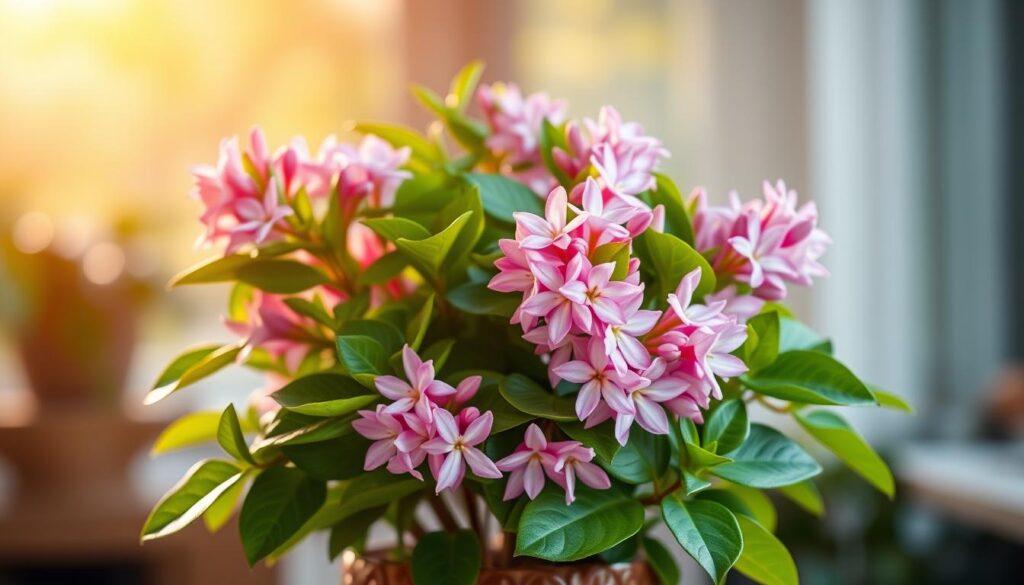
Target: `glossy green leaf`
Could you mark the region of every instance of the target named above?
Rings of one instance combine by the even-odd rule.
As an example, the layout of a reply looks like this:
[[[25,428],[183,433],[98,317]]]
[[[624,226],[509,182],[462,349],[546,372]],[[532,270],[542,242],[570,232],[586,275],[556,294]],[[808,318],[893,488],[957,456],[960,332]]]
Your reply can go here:
[[[474,60],[461,69],[452,81],[449,89],[449,93],[446,99],[446,105],[460,112],[465,112],[471,103],[484,69],[484,65],[482,61]]]
[[[327,503],[310,524],[312,529],[324,529],[329,528],[355,514],[365,510],[388,504],[416,492],[424,490],[424,483],[408,475],[393,475],[384,468],[371,472],[365,472],[333,490]]]
[[[379,400],[379,395],[344,375],[329,373],[316,373],[293,380],[277,391],[271,396],[282,406],[294,412],[319,417],[330,417],[348,414]]]
[[[777,358],[779,351],[780,330],[779,317],[777,312],[772,311],[756,315],[747,322],[748,328],[754,331],[756,343],[746,351],[744,358],[745,363],[751,371],[756,371],[773,363]]]
[[[711,482],[688,471],[684,470],[681,475],[681,490],[683,495],[687,496],[702,492],[712,486]]]
[[[520,374],[512,374],[504,378],[499,387],[501,394],[512,406],[525,413],[550,420],[563,421],[573,421],[577,420],[574,400],[558,396],[551,391],[543,388],[529,378]]]
[[[805,413],[801,412],[793,413],[797,420],[804,429],[832,452],[849,467],[890,498],[894,496],[894,480],[889,467],[861,436],[839,415],[830,411],[819,410]]]
[[[278,294],[291,294],[298,293],[322,284],[329,282],[327,275],[317,268],[294,260],[280,259],[256,259],[236,269],[236,277],[239,281],[268,292]]]
[[[319,324],[331,329],[337,326],[333,318],[329,313],[318,297],[315,302],[301,297],[291,297],[284,299],[284,302],[292,311],[299,315],[311,318]]]
[[[666,471],[670,459],[668,438],[663,435],[655,435],[637,427],[633,427],[626,445],[621,448],[610,462],[600,461],[601,465],[607,470],[609,474],[624,482],[636,485],[652,482]]]
[[[634,499],[613,490],[598,491],[577,485],[576,499],[572,505],[566,505],[564,495],[554,490],[546,490],[526,506],[521,518],[517,537],[516,554],[559,562],[575,561],[605,551],[635,534],[643,527],[644,513],[642,505]]]
[[[326,491],[324,482],[311,478],[301,470],[287,467],[270,467],[257,476],[242,505],[239,524],[242,542],[248,562],[252,565],[261,560],[287,541],[318,511],[325,501]]]
[[[501,393],[499,389],[500,377],[496,379],[489,379],[485,377],[476,395],[466,404],[477,408],[482,412],[490,411],[493,415],[492,434],[501,432],[518,426],[533,420],[533,416],[522,412],[511,405]],[[465,376],[455,376],[453,382],[462,380]],[[474,372],[463,372],[473,376]]]
[[[744,442],[749,434],[749,423],[744,402],[739,399],[731,399],[718,404],[705,422],[703,429],[703,445],[715,443],[716,447],[714,451],[718,453],[728,453]]]
[[[743,539],[743,550],[735,565],[737,570],[758,583],[765,585],[798,585],[799,581],[796,565],[786,547],[767,529],[746,516],[736,516]]]
[[[641,539],[645,551],[648,563],[653,570],[657,578],[660,585],[679,585],[680,579],[680,571],[673,556],[661,542],[649,537],[645,536]]]
[[[563,130],[559,127],[554,126],[546,117],[542,122],[540,141],[540,149],[544,163],[550,173],[555,177],[559,184],[565,187],[571,187],[574,178],[568,176],[564,170],[556,164],[552,153],[554,148],[567,149],[565,134]]]
[[[695,241],[691,221],[687,212],[683,198],[677,187],[671,179],[662,173],[652,173],[656,180],[656,187],[649,194],[651,206],[663,205],[665,209],[665,231],[677,237],[693,247]]]
[[[216,499],[242,477],[242,471],[232,463],[216,460],[204,460],[192,467],[181,481],[173,487],[154,507],[144,525],[141,537],[143,542],[163,537],[180,530],[202,515]]]
[[[409,259],[416,268],[428,278],[437,276],[442,265],[456,241],[461,231],[469,222],[474,212],[468,211],[454,220],[449,226],[439,233],[423,239],[410,239],[402,237],[395,240],[395,244],[399,251]]]
[[[289,461],[312,477],[322,480],[344,480],[351,479],[365,473],[364,468],[365,455],[371,444],[369,440],[355,433],[347,433],[342,436],[314,442],[281,445],[281,451]]]
[[[223,346],[207,354],[187,368],[174,384],[168,384],[155,388],[148,393],[144,400],[144,405],[151,405],[177,391],[203,379],[215,373],[235,361],[244,346],[239,343]]]
[[[829,354],[832,353],[831,343],[826,339],[822,337],[798,320],[780,315],[780,327],[779,352],[782,353],[794,350],[802,350],[817,351]]]
[[[914,408],[897,395],[877,387],[869,385],[869,389],[875,398],[880,407],[903,411],[909,413],[914,413]]]
[[[485,283],[470,282],[459,286],[449,292],[446,297],[451,304],[465,312],[478,315],[493,315],[501,317],[510,317],[522,302],[522,296],[514,293],[502,293],[488,289]]]
[[[184,285],[229,282],[237,280],[238,269],[254,261],[253,257],[247,254],[236,254],[209,259],[187,269],[176,275],[170,281],[169,286],[174,287]]]
[[[217,533],[233,516],[246,485],[245,477],[251,472],[243,471],[241,478],[220,494],[202,515],[205,526],[210,533]]]
[[[845,366],[830,356],[821,352],[804,350],[792,350],[780,354],[771,365],[759,371],[744,375],[741,379],[746,386],[765,395],[801,403],[832,405],[852,405],[875,404],[875,399],[870,390]]]
[[[759,488],[772,488],[793,484],[814,476],[821,472],[821,467],[803,448],[776,430],[760,424],[752,424],[748,438],[740,447],[728,455],[735,461],[717,466],[710,470],[713,474],[738,484]]]
[[[510,223],[514,222],[513,213],[518,212],[529,212],[543,217],[543,201],[531,190],[521,183],[500,175],[490,174],[474,174],[466,174],[466,180],[478,187],[484,210],[490,217]]]
[[[597,456],[604,461],[612,461],[620,451],[621,447],[614,434],[614,423],[609,421],[590,428],[585,428],[583,422],[564,422],[558,423],[559,428],[572,439],[594,449]]]
[[[713,582],[718,583],[722,582],[725,575],[737,560],[744,545],[738,522],[733,514],[725,507],[715,502],[702,500],[683,501],[676,492],[662,500],[662,515],[666,524],[684,550],[711,576]]]
[[[821,495],[817,487],[813,481],[809,479],[798,483],[779,488],[779,492],[802,508],[806,511],[816,516],[822,516],[824,513],[824,503]]]
[[[205,344],[187,350],[173,359],[170,364],[166,367],[152,387],[152,391],[160,388],[177,382],[186,371],[223,346],[219,344]]]
[[[662,302],[667,294],[674,292],[684,276],[699,267],[703,273],[693,297],[697,303],[707,294],[715,290],[716,284],[715,274],[705,258],[688,244],[674,235],[647,230],[634,240],[634,251],[641,261],[641,270],[649,277],[647,281],[650,298],[655,298]]]
[[[363,284],[383,284],[396,277],[409,265],[408,260],[397,251],[393,251],[386,254],[378,259],[359,275],[359,281]]]
[[[468,530],[459,530],[453,533],[447,532],[435,532],[429,533],[420,538],[412,554],[410,567],[414,585],[472,585],[477,582],[482,562],[482,554],[479,541],[475,533]]]
[[[247,443],[236,411],[233,405],[229,404],[222,414],[218,424],[217,437],[218,442],[225,451],[237,460],[251,464],[255,464]]]
[[[425,301],[423,305],[407,326],[405,336],[407,342],[414,350],[418,351],[431,322],[433,314],[434,300],[434,295],[430,294]]]
[[[630,254],[629,244],[623,243],[613,243],[600,245],[592,251],[590,259],[594,266],[610,262],[616,265],[611,277],[612,280],[623,280],[628,273]]]
[[[215,411],[202,411],[185,415],[172,423],[160,433],[151,451],[154,456],[159,454],[216,440],[219,421],[222,413]]]
[[[392,242],[398,239],[403,238],[415,240],[422,240],[430,237],[430,232],[420,224],[402,217],[389,217],[385,218],[378,218],[364,219],[363,224],[385,239]]]
[[[761,490],[729,483],[716,488],[704,491],[697,495],[699,499],[714,501],[725,506],[738,516],[743,515],[750,517],[770,530],[774,530],[777,520],[777,513],[769,497]]]
[[[337,334],[341,336],[363,336],[370,337],[380,345],[385,352],[389,354],[400,350],[405,343],[405,335],[393,324],[381,318],[374,319],[353,319],[346,322],[338,329]]]
[[[693,443],[684,443],[684,451],[686,458],[686,469],[696,471],[729,463],[733,460],[729,457],[717,454]]]
[[[343,335],[336,338],[339,360],[350,375],[365,386],[372,387],[372,381],[374,377],[386,371],[388,355],[380,343],[373,338],[362,335]]]

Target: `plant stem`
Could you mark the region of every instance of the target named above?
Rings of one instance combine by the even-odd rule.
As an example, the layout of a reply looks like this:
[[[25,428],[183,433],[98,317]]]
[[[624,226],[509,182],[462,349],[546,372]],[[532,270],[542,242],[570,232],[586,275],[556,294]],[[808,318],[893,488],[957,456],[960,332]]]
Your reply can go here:
[[[430,495],[427,499],[439,521],[442,525],[445,531],[453,532],[458,530],[458,524],[445,503],[439,495]]]
[[[463,486],[462,491],[469,521],[471,528],[477,535],[481,545],[481,550],[486,552],[486,545],[485,530],[481,521],[477,505],[476,499],[469,489]]]
[[[499,560],[500,566],[506,567],[511,565],[514,557],[516,534],[511,532],[505,531],[503,534],[503,538],[501,556]]]

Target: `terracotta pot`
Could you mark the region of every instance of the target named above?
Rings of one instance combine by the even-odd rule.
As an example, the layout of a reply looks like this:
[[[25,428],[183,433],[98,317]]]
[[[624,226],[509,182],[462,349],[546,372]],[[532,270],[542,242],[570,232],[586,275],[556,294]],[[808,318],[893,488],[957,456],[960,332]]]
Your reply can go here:
[[[656,585],[657,579],[645,561],[637,559],[630,563],[603,564],[597,563],[577,563],[561,565],[526,561],[507,568],[483,567],[477,585]],[[376,556],[358,556],[347,554],[343,560],[343,585],[413,585],[408,565],[382,559]]]

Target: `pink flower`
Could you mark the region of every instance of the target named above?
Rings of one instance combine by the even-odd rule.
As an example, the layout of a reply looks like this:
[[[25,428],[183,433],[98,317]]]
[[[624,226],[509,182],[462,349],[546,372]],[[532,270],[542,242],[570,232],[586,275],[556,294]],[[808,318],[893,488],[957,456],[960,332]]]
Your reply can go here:
[[[408,146],[396,149],[387,142],[374,135],[365,135],[358,145],[343,143],[336,143],[332,136],[321,148],[320,158],[333,166],[335,172],[339,173],[337,191],[343,202],[352,202],[361,201],[365,196],[372,207],[386,207],[393,204],[396,191],[403,181],[411,176],[410,172],[401,170],[411,156],[411,150]]]
[[[234,333],[246,339],[246,349],[238,358],[244,360],[254,348],[262,348],[275,358],[283,359],[287,369],[293,372],[297,370],[301,362],[313,347],[312,343],[321,339],[313,332],[316,326],[311,319],[299,315],[290,309],[283,301],[282,297],[257,290],[253,292],[252,299],[247,308],[247,321],[225,320],[225,325]]]
[[[287,228],[287,224],[284,219],[294,213],[290,207],[280,204],[276,182],[271,180],[266,187],[262,201],[250,198],[238,200],[235,204],[235,214],[239,223],[229,230],[229,242],[225,251],[230,254],[235,252],[243,246],[250,243],[260,244],[267,240],[274,227]]]
[[[645,369],[650,365],[651,359],[649,351],[637,338],[649,333],[661,315],[659,311],[643,310],[638,309],[643,301],[642,295],[636,295],[629,304],[623,308],[624,320],[623,324],[609,324],[604,332],[604,348],[606,353],[619,375],[624,374],[630,367],[639,370]]]
[[[475,446],[487,439],[493,423],[493,415],[489,412],[485,413],[466,425],[460,425],[452,414],[443,409],[435,409],[435,424],[437,437],[421,446],[424,451],[433,456],[444,456],[443,462],[436,474],[436,494],[447,488],[456,489],[461,485],[467,463],[475,475],[484,478],[501,478],[501,473],[491,460]]]
[[[554,466],[557,461],[556,453],[548,449],[548,443],[543,433],[536,424],[530,424],[525,433],[524,442],[519,445],[513,453],[497,462],[496,467],[502,471],[510,472],[503,499],[507,501],[518,497],[525,492],[531,500],[536,498],[543,488],[545,474],[555,475]]]
[[[363,410],[358,412],[361,418],[353,421],[352,425],[359,434],[373,441],[366,454],[364,468],[367,472],[385,464],[399,452],[395,442],[404,429],[399,415],[386,412],[384,405],[378,405],[375,411]]]
[[[385,408],[386,412],[394,414],[413,411],[426,422],[433,421],[434,406],[456,393],[456,390],[446,383],[436,379],[432,360],[424,361],[406,344],[402,351],[403,365],[409,383],[394,376],[378,376],[375,380],[375,385],[381,394],[394,402]]]
[[[513,216],[517,225],[517,237],[521,248],[528,250],[541,250],[550,246],[564,250],[568,247],[571,240],[570,233],[586,221],[586,214],[580,211],[572,221],[567,221],[568,204],[566,190],[560,186],[552,190],[548,196],[545,207],[545,219],[527,212],[514,212]]]
[[[605,324],[622,325],[625,321],[624,306],[631,304],[633,299],[643,296],[643,288],[626,282],[610,280],[615,268],[615,263],[607,263],[593,266],[581,255],[575,257],[573,261],[579,261],[581,265],[578,279],[567,280],[558,290],[562,296],[576,304],[585,306],[593,312],[593,318]]]
[[[554,265],[534,264],[533,269],[536,279],[547,289],[533,295],[521,305],[520,310],[527,315],[544,318],[547,328],[549,344],[552,348],[560,346],[574,325],[584,331],[588,331],[592,324],[592,310],[582,303],[576,303],[562,292],[565,285],[577,279],[582,271],[583,265],[583,256],[577,256],[566,266],[564,275]]]
[[[595,456],[594,449],[583,447],[581,443],[574,441],[566,441],[558,443],[551,443],[550,448],[556,449],[557,458],[553,468],[556,473],[560,473],[566,495],[566,504],[570,505],[575,499],[575,487],[577,478],[591,488],[603,490],[611,487],[610,480],[603,469],[591,462]]]
[[[562,364],[553,370],[555,374],[566,380],[583,385],[578,394],[576,404],[576,414],[581,421],[587,419],[594,411],[602,399],[616,412],[633,412],[634,407],[627,399],[627,393],[642,382],[641,378],[631,371],[621,375],[610,366],[602,340],[593,337],[589,343],[586,359],[579,359]]]
[[[635,420],[642,428],[651,433],[664,435],[669,433],[669,421],[661,404],[675,398],[686,389],[678,380],[663,376],[667,369],[664,360],[656,358],[647,369],[641,373],[644,383],[636,386],[629,393],[629,400],[634,404],[634,413],[617,413],[615,429],[616,437],[620,444],[625,445],[628,440],[629,428]]]

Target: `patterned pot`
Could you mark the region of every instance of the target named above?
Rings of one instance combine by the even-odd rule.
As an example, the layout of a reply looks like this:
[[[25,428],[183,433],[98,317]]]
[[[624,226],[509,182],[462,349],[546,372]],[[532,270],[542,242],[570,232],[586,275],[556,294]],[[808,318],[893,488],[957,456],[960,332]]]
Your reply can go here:
[[[656,585],[657,579],[645,561],[637,559],[630,563],[603,564],[597,563],[576,563],[564,565],[557,565],[538,562],[522,562],[506,568],[483,567],[477,585]],[[382,559],[375,556],[357,556],[347,552],[343,558],[343,585],[413,585],[408,565]]]

